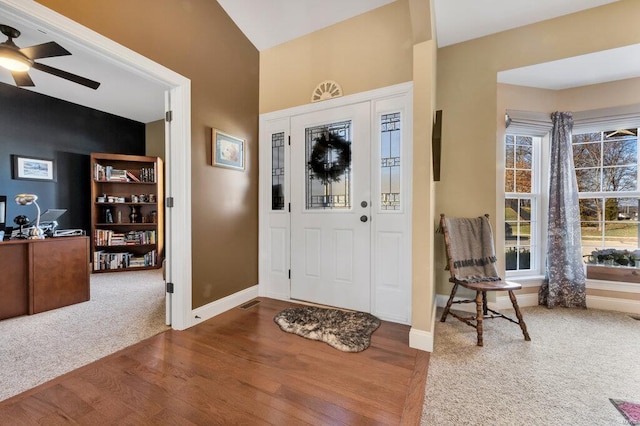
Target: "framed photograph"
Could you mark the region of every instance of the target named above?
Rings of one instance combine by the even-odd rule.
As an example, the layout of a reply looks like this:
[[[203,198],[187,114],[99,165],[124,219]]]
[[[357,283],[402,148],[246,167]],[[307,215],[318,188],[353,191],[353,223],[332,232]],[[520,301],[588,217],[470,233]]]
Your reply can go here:
[[[216,166],[229,168],[239,170],[244,170],[245,166],[244,163],[244,140],[222,132],[216,129],[212,129],[212,165]]]
[[[34,157],[30,157],[19,155],[12,155],[12,163],[13,167],[12,174],[12,179],[19,179],[35,181],[56,181],[56,176],[55,161],[52,159]]]

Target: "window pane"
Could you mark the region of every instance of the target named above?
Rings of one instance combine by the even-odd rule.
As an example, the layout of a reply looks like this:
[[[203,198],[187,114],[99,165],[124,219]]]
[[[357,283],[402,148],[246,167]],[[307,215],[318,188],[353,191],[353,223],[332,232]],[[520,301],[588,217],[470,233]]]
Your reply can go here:
[[[530,136],[516,136],[516,144],[521,145],[531,146],[533,141],[533,138]]]
[[[591,169],[580,169],[576,170],[576,175],[578,186],[579,192],[600,192],[600,180],[599,169]]]
[[[618,139],[633,139],[637,138],[638,133],[637,128],[633,129],[623,129],[603,132],[605,140]]]
[[[531,171],[525,170],[516,170],[515,178],[516,180],[516,192],[523,193],[531,193]]]
[[[638,247],[638,223],[633,221],[622,221],[614,223],[605,223],[605,243],[606,247],[627,249],[634,250]]]
[[[506,135],[505,139],[505,143],[513,145],[514,143],[514,136],[512,135]]]
[[[506,222],[505,223],[505,235],[507,243],[507,245],[516,245],[517,241],[517,235],[518,223],[516,222],[512,222],[508,221]]]
[[[629,220],[638,221],[638,209],[640,200],[635,198],[617,198],[617,220]]]
[[[532,203],[530,199],[520,199],[519,204],[520,208],[519,209],[519,219],[521,220],[530,221],[531,219],[531,209]]]
[[[345,121],[323,126],[319,126],[306,129],[306,158],[308,166],[306,172],[306,209],[342,209],[351,207],[351,121]]]
[[[535,206],[534,199],[528,198],[507,198],[505,201],[505,261],[507,270],[529,270],[533,268],[532,251],[535,220],[533,216]]]
[[[505,192],[514,192],[515,186],[515,171],[513,170],[506,170],[505,173]]]
[[[505,199],[505,219],[508,220],[517,220],[518,216],[518,199],[514,199],[509,198]]]
[[[283,210],[285,201],[284,197],[285,171],[285,155],[284,132],[280,132],[272,135],[272,210]]]
[[[633,140],[617,140],[605,142],[603,144],[603,166],[618,165],[624,165],[635,164],[637,161],[637,144],[635,139]]]
[[[507,145],[505,151],[505,164],[506,168],[513,168],[515,167],[514,152],[514,147],[511,145]]]
[[[515,150],[515,167],[519,169],[531,169],[532,165],[532,146],[517,146]]]
[[[518,265],[520,270],[524,270],[531,269],[531,248],[529,247],[523,247],[519,250],[518,257]]]
[[[589,142],[594,141],[598,141],[602,140],[602,133],[600,132],[593,132],[595,133],[574,134],[572,138],[573,143]]]
[[[574,165],[575,168],[597,167],[600,165],[601,153],[601,147],[600,143],[590,143],[584,144],[573,145]]]
[[[401,160],[400,156],[401,150],[401,127],[400,113],[382,115],[381,120],[381,136],[380,157],[381,157],[380,182],[381,191],[380,200],[380,206],[382,210],[400,210],[401,206]]]
[[[583,221],[598,221],[602,220],[603,204],[602,199],[580,199],[579,203],[581,219]]]
[[[637,166],[624,166],[620,167],[609,167],[603,169],[603,191],[635,191],[637,188]]]

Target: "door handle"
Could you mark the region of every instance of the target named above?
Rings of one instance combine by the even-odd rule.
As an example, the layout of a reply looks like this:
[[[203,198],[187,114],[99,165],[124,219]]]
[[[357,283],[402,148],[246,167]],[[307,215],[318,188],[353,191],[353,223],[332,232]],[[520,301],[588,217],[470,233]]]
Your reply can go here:
[[[360,221],[362,222],[366,222],[368,221],[368,217],[367,215],[363,215],[360,217]]]

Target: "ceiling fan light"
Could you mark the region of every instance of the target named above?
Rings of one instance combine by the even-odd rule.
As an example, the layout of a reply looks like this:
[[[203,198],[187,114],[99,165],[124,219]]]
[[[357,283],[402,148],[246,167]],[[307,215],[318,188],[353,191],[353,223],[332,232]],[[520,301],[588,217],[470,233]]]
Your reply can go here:
[[[29,64],[28,64],[23,61],[17,60],[12,58],[0,57],[0,66],[14,72],[27,72],[30,68]]]
[[[4,46],[0,46],[0,66],[14,72],[25,72],[29,70],[31,66],[31,62],[19,52],[13,49]]]

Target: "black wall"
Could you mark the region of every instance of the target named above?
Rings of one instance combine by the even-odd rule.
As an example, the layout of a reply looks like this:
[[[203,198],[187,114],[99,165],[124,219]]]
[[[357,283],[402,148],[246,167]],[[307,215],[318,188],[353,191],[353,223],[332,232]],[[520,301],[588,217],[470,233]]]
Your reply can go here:
[[[90,152],[97,152],[145,155],[145,124],[105,113],[8,85],[0,83],[0,195],[7,195],[6,226],[15,226],[12,219],[18,215],[25,215],[32,219],[36,216],[36,206],[19,206],[13,200],[15,195],[21,193],[32,193],[38,195],[38,203],[42,212],[50,208],[62,208],[68,210],[59,220],[59,229],[80,228],[88,232],[90,228]],[[57,182],[37,182],[12,179],[12,154],[54,159],[56,163]]]

